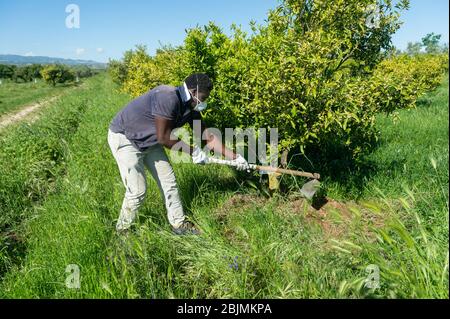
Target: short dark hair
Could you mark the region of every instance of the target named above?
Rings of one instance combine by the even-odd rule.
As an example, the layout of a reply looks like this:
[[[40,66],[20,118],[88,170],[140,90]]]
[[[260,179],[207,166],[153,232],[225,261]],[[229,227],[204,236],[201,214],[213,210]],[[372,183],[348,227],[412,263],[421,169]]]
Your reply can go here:
[[[185,82],[188,88],[188,89],[193,90],[198,88],[198,91],[204,93],[211,92],[213,88],[213,84],[211,80],[207,74],[201,73],[195,73],[186,78]]]

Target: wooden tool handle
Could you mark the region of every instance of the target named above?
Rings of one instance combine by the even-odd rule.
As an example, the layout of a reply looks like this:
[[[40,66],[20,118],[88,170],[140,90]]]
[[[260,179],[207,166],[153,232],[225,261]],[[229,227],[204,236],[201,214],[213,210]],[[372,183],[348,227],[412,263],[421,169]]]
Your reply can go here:
[[[275,173],[292,175],[297,176],[307,177],[315,179],[320,179],[320,174],[303,172],[292,170],[279,168],[268,166],[260,166],[252,164],[248,166],[253,170],[258,170],[270,172],[275,172]],[[235,166],[231,160],[225,160],[213,158],[209,158],[207,163],[216,164],[227,165],[231,166]]]
[[[268,166],[256,166],[256,169],[264,171],[274,172],[276,173],[292,175],[297,176],[307,177],[315,179],[320,179],[320,174],[303,172],[292,170],[279,168]]]

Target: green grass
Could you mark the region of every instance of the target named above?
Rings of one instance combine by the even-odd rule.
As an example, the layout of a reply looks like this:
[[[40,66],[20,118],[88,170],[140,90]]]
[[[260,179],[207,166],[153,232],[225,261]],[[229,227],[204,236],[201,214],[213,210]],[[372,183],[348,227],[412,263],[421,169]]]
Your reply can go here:
[[[28,83],[16,83],[11,81],[3,80],[0,86],[0,116],[8,112],[14,111],[22,106],[43,101],[47,98],[58,94],[64,91],[68,87],[65,85],[58,85],[55,87],[50,86],[41,80],[36,83],[32,82]]]
[[[34,205],[38,205],[45,199],[46,195],[54,191],[55,179],[62,176],[64,172],[64,165],[68,157],[68,144],[81,119],[83,113],[87,105],[87,98],[83,96],[86,92],[73,91],[70,95],[55,101],[49,108],[45,110],[45,114],[32,125],[19,123],[7,131],[5,130],[0,137],[1,144],[0,159],[2,163],[0,167],[0,212],[0,277],[24,252],[25,245],[19,229],[22,221],[29,218]],[[93,79],[86,82],[89,87],[93,86]]]
[[[434,92],[419,99],[417,108],[409,110],[400,110],[398,121],[394,121],[392,117],[381,115],[377,117],[377,128],[381,133],[379,144],[374,152],[364,158],[368,169],[363,174],[359,173],[349,177],[350,182],[352,177],[361,181],[347,184],[345,189],[339,189],[338,183],[335,189],[330,188],[334,197],[339,196],[367,197],[373,194],[374,187],[380,188],[390,196],[398,196],[404,194],[404,186],[422,187],[424,192],[439,193],[427,186],[429,182],[428,177],[432,176],[435,172],[431,166],[431,159],[434,159],[438,168],[438,173],[441,179],[448,179],[448,125],[448,75],[440,87]]]
[[[188,215],[198,223],[205,233],[199,237],[176,237],[171,234],[162,201],[155,183],[148,178],[149,189],[136,231],[125,241],[114,234],[114,223],[118,215],[124,190],[106,140],[109,121],[130,98],[117,93],[109,78],[95,77],[81,92],[72,92],[59,104],[60,112],[52,113],[27,129],[38,133],[40,125],[48,126],[50,153],[57,150],[56,162],[37,146],[28,151],[28,146],[14,154],[11,166],[3,168],[11,180],[0,198],[10,214],[4,229],[16,232],[23,242],[19,252],[9,251],[3,255],[6,262],[0,287],[0,297],[11,298],[332,298],[448,298],[448,79],[440,88],[423,99],[418,109],[400,112],[400,121],[397,125],[381,117],[378,125],[382,135],[378,149],[366,159],[370,168],[363,174],[354,172],[343,182],[324,179],[329,197],[342,200],[341,204],[332,202],[323,212],[314,211],[293,193],[268,199],[247,184],[242,176],[227,168],[214,166],[200,167],[188,164],[175,165],[180,190]],[[66,266],[77,264],[81,271],[81,289],[70,289],[65,286]],[[367,266],[373,264],[380,268],[380,289],[364,288]],[[18,130],[8,136],[0,154],[11,154]],[[41,176],[39,166],[53,161],[58,168],[52,174]],[[18,199],[29,190],[20,188],[29,184],[42,186],[32,188],[33,200]],[[20,163],[26,172],[15,180],[11,170]],[[56,115],[73,119],[72,125],[61,128]],[[34,142],[44,142],[44,136],[27,136]],[[47,189],[46,177],[51,179],[51,189]],[[61,135],[67,137],[64,143],[60,142]],[[70,112],[79,105],[76,115]],[[22,163],[21,156],[29,159]]]

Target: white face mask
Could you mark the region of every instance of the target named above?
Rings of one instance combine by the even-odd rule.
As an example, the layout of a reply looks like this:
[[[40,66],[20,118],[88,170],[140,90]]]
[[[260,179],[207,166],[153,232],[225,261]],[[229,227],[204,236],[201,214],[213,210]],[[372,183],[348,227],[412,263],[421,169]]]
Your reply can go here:
[[[207,102],[200,102],[199,105],[198,103],[194,109],[196,111],[200,112],[204,111],[207,107]]]
[[[207,102],[201,102],[198,97],[198,86],[197,87],[197,96],[195,97],[194,97],[197,101],[198,102],[196,106],[194,107],[194,111],[202,112],[203,111],[207,108]],[[192,92],[191,95],[192,97]]]

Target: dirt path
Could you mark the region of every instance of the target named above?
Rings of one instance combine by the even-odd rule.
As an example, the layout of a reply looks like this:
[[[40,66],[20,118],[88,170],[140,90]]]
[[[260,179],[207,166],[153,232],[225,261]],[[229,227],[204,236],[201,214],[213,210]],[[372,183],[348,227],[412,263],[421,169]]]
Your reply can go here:
[[[13,113],[8,113],[0,117],[0,130],[10,125],[26,119],[35,119],[31,115],[36,113],[34,112],[49,104],[55,100],[60,96],[55,96],[46,100],[39,102],[23,107],[19,111],[11,112]]]
[[[37,102],[23,107],[17,111],[14,111],[0,116],[0,131],[6,127],[21,121],[27,120],[31,123],[39,117],[39,115],[37,111],[50,104],[60,97],[64,96],[70,89],[55,96],[46,99],[40,102]],[[73,89],[79,89],[84,87],[85,83],[81,84]]]

